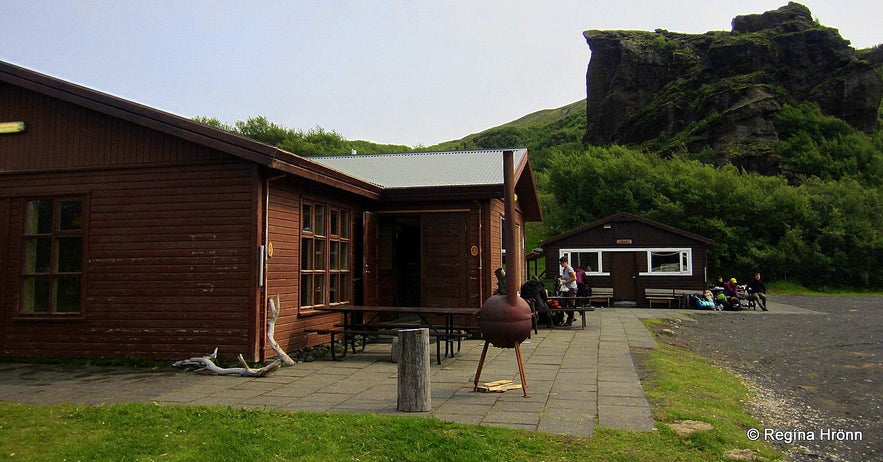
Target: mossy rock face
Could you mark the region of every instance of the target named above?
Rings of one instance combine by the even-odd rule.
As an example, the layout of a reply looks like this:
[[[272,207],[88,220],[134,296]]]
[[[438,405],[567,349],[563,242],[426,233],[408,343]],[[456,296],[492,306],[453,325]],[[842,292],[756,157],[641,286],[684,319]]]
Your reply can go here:
[[[752,157],[769,152],[769,147],[778,140],[771,119],[786,103],[814,101],[825,114],[841,118],[857,129],[869,133],[878,129],[883,80],[875,68],[880,65],[873,51],[856,52],[836,30],[816,23],[809,9],[797,3],[791,3],[777,10],[734,18],[732,32],[709,32],[701,35],[679,34],[666,31],[587,31],[583,34],[593,52],[587,73],[587,123],[585,141],[594,144],[614,143],[632,145],[657,143],[659,139],[681,141],[681,146],[694,152],[706,149],[725,155],[736,146],[756,148],[758,152],[740,152],[739,157]],[[754,162],[766,169],[772,168],[768,162]],[[660,151],[666,152],[666,146],[656,145]]]

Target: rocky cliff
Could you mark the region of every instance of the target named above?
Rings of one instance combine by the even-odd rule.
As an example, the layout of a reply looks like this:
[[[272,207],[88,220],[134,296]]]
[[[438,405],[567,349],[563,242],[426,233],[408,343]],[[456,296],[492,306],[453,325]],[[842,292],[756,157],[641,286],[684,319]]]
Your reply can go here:
[[[731,31],[710,32],[699,35],[673,33],[662,29],[654,32],[589,30],[583,33],[592,51],[587,73],[587,129],[585,141],[594,144],[639,144],[658,138],[677,140],[679,144],[668,144],[673,149],[685,149],[696,152],[710,148],[717,156],[761,159],[778,138],[770,117],[786,104],[809,100],[817,103],[825,114],[835,116],[866,132],[877,130],[883,82],[874,67],[879,65],[881,47],[857,53],[836,29],[825,27],[815,22],[809,9],[801,4],[791,3],[777,10],[735,17]]]

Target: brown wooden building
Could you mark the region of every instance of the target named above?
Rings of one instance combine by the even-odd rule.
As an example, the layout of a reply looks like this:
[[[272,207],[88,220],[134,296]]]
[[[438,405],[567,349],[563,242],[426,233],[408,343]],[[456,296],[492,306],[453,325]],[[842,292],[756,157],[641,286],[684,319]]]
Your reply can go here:
[[[207,354],[218,346],[222,355],[262,360],[274,355],[266,339],[268,300],[276,300],[281,308],[275,338],[286,352],[328,341],[303,330],[333,325],[340,315],[317,312],[316,307],[337,304],[479,306],[494,290],[493,270],[502,265],[502,150],[414,154],[383,159],[386,172],[407,174],[415,164],[433,174],[411,183],[348,171],[347,165],[309,159],[179,117],[2,62],[0,66],[0,171],[0,354],[9,357],[133,357],[172,359]],[[515,150],[519,224],[542,219],[527,151]],[[367,156],[349,156],[351,162]]]
[[[644,303],[645,289],[687,289],[701,291],[707,287],[707,252],[712,240],[663,224],[624,212],[620,212],[582,227],[539,242],[549,278],[560,274],[559,257],[566,256],[573,267],[583,267],[592,287],[612,288],[614,301]]]

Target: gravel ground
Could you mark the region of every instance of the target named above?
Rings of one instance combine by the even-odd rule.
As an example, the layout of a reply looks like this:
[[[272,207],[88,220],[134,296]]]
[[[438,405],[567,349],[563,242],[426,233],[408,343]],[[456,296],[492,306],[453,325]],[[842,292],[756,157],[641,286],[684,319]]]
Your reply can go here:
[[[883,461],[883,328],[883,297],[770,296],[770,312],[700,313],[695,316],[696,322],[671,322],[675,336],[660,339],[686,346],[740,376],[757,393],[750,412],[761,420],[760,438],[765,438],[765,431],[780,432],[767,438],[780,446],[794,461]],[[813,311],[817,314],[776,314],[776,303]]]

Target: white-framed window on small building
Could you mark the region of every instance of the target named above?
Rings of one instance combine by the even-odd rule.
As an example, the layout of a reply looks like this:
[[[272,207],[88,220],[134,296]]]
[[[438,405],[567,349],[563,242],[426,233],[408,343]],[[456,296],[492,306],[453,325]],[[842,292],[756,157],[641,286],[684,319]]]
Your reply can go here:
[[[682,275],[687,275],[692,274],[691,261],[691,251],[688,249],[660,249],[658,250],[649,250],[647,253],[649,274],[658,275],[671,275],[675,274]]]
[[[596,274],[600,274],[602,271],[601,264],[602,266],[601,251],[598,250],[572,249],[562,250],[562,256],[567,255],[569,264],[575,268],[582,268],[586,273],[591,275]]]

